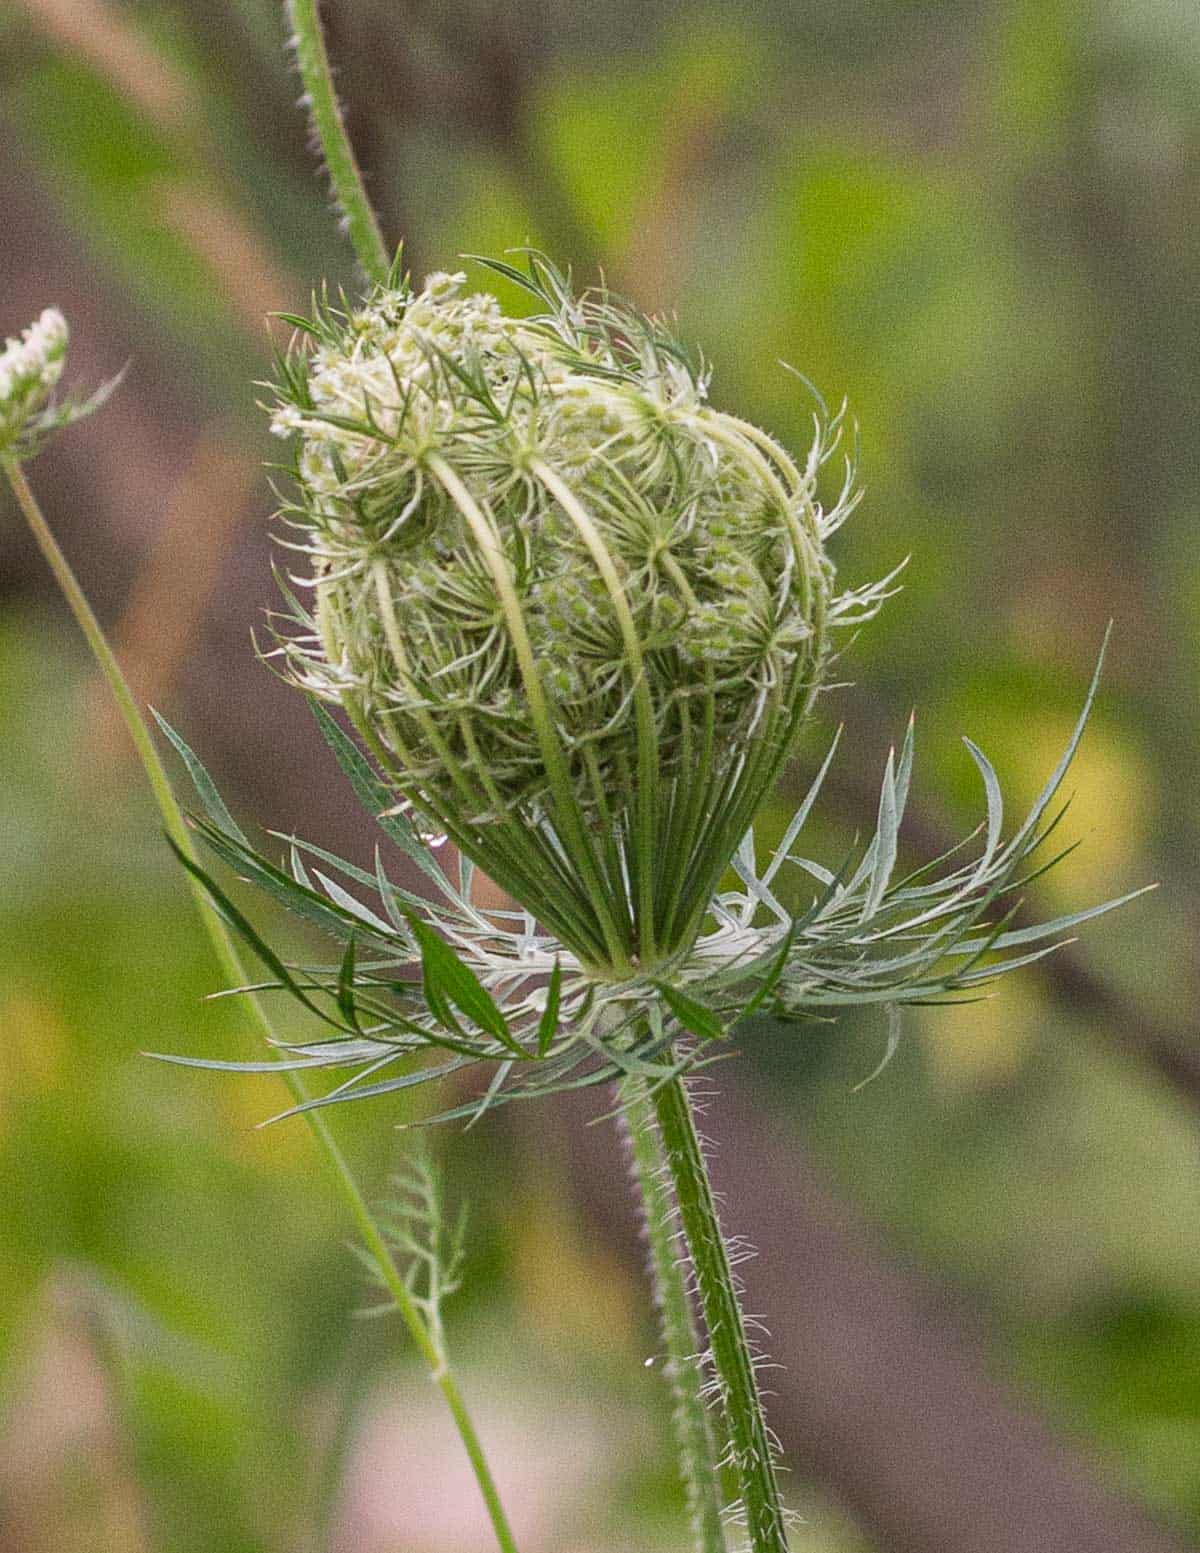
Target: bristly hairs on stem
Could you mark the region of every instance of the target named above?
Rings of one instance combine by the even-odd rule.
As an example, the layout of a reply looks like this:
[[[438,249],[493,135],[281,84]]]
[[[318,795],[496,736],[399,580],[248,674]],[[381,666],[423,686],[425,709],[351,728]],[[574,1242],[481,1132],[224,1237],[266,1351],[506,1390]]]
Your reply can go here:
[[[388,279],[390,265],[387,249],[352,148],[337,94],[319,15],[318,0],[286,0],[291,27],[290,41],[305,90],[304,105],[309,110],[315,147],[322,153],[342,226],[350,240],[364,274],[372,281],[383,283]]]
[[[755,1360],[728,1247],[721,1228],[717,1207],[684,1078],[677,1078],[653,1091],[653,1103],[666,1159],[669,1163],[695,1286],[709,1338],[713,1392],[720,1402],[727,1433],[727,1460],[736,1477],[741,1495],[730,1517],[745,1526],[753,1553],[787,1553],[789,1516],[780,1494],[777,1478],[777,1444],[767,1425],[755,1371]]]
[[[648,1255],[648,1269],[666,1352],[662,1372],[670,1390],[679,1473],[683,1484],[694,1553],[726,1553],[726,1543],[713,1420],[706,1403],[705,1364],[688,1275],[690,1264],[686,1242],[680,1226],[671,1175],[644,1077],[628,1077],[620,1088],[619,1122],[629,1150],[630,1164]]]

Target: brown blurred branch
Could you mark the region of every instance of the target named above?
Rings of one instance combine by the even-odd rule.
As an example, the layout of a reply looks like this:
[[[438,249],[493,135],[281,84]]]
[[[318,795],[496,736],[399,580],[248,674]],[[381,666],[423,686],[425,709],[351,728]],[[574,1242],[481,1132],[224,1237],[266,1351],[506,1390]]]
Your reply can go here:
[[[235,428],[220,424],[205,431],[171,496],[162,523],[153,534],[149,556],[133,583],[122,614],[112,634],[114,648],[141,703],[158,706],[166,702],[181,667],[197,640],[223,565],[236,542],[237,531],[262,479],[258,463],[241,449]],[[90,707],[84,743],[112,757],[128,758],[129,745],[106,686],[97,683]]]
[[[199,133],[202,124],[188,79],[155,49],[147,39],[105,0],[16,0],[63,52],[85,61],[167,139],[174,139],[181,133]]]
[[[267,313],[287,308],[299,295],[296,283],[281,270],[258,231],[221,184],[219,152],[212,142],[203,103],[192,84],[128,19],[104,0],[17,0],[30,18],[62,49],[82,59],[146,119],[192,171],[162,180],[158,203],[160,218],[195,251],[218,282],[215,294],[225,298],[235,316],[258,343]]]

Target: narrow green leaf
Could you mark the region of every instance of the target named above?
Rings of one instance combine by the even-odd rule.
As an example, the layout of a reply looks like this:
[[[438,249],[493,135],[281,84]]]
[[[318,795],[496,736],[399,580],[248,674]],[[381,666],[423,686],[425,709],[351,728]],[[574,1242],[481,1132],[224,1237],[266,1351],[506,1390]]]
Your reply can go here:
[[[169,835],[167,841],[183,866],[203,887],[222,917],[243,939],[293,997],[325,1023],[337,1028],[344,1028],[308,997],[284,963],[264,941],[245,917],[210,876],[178,847]]]
[[[246,1074],[278,1074],[305,1069],[319,1069],[362,1062],[361,1056],[346,1056],[300,1057],[243,1061],[199,1058],[149,1051],[144,1051],[142,1056],[174,1065],[205,1070]]]
[[[379,934],[385,943],[393,939],[393,931],[390,925],[353,896],[334,880],[319,870],[314,869],[315,876],[332,901],[337,905]]]
[[[792,849],[814,805],[833,760],[842,736],[842,729],[839,725],[829,749],[804,798],[792,818],[762,877],[763,883],[769,887],[780,866],[789,859]]]
[[[1158,888],[1157,884],[1151,884],[1134,890],[1098,905],[1025,928],[1002,933],[990,944],[991,948],[1000,951],[1066,932],[1091,919],[1098,917]],[[988,940],[965,940],[946,952],[957,955],[972,955]]]
[[[902,1017],[900,1005],[896,1003],[886,1003],[884,1007],[887,1024],[887,1038],[884,1054],[877,1066],[869,1075],[854,1086],[851,1092],[856,1094],[869,1085],[879,1076],[890,1063],[898,1048],[902,1033]]]
[[[461,961],[447,942],[412,913],[408,920],[421,951],[423,983],[431,1011],[451,1028],[457,1028],[456,1022],[444,1013],[445,1000],[449,1000],[471,1021],[522,1060],[529,1055],[513,1035],[498,1005],[470,968]]]
[[[372,1098],[437,1080],[468,1065],[468,1059],[457,1059],[437,1067],[423,1069],[387,1080],[349,1090],[341,1090],[336,1093],[315,1097],[275,1115],[258,1125],[264,1127],[306,1112],[330,1106]]]
[[[475,262],[509,280],[545,303],[548,299],[543,289],[526,273],[505,261],[479,255],[468,253],[461,256],[470,261]]]
[[[546,1001],[538,1026],[536,1048],[538,1059],[545,1058],[556,1035],[561,993],[561,965],[556,959],[547,988]]]
[[[774,990],[780,979],[786,966],[796,936],[796,924],[793,920],[785,934],[765,979],[753,995],[740,1017],[747,1018],[757,1011],[765,1002]]]
[[[287,312],[276,312],[270,316],[284,322],[316,339],[320,339],[320,332],[310,320],[300,315]]]
[[[477,1108],[464,1130],[469,1130],[481,1121],[500,1093],[514,1065],[514,1059],[508,1059],[499,1063],[495,1072],[484,1094],[477,1104]]]
[[[888,756],[880,796],[873,868],[867,893],[859,920],[865,921],[872,917],[882,901],[895,866],[897,854],[899,817],[897,803],[895,758],[893,750]]]
[[[358,914],[350,912],[291,877],[245,843],[198,818],[193,818],[192,823],[196,833],[206,846],[241,878],[254,884],[297,915],[318,925],[340,942],[344,942],[351,932],[385,950],[396,950],[395,937],[389,932],[373,932]]]
[[[984,782],[987,804],[987,833],[984,855],[979,866],[981,871],[988,866],[999,844],[1003,821],[1003,798],[998,777],[992,764],[982,751],[970,738],[964,737],[963,742],[977,767]]]
[[[1026,839],[1034,830],[1058,789],[1073,759],[1083,735],[1096,696],[1112,630],[1111,621],[1105,631],[1097,661],[1080,714],[1064,752],[1010,845],[1014,851],[1019,850]]]
[[[218,829],[244,846],[249,847],[247,839],[233,818],[211,777],[199,759],[182,738],[154,708],[149,708],[160,728],[182,759],[206,811]]]
[[[382,782],[369,762],[320,701],[310,697],[309,702],[315,717],[340,766],[360,800],[393,843],[410,858],[447,893],[451,893],[444,873],[428,849],[420,840],[411,824],[401,815],[394,813],[395,795]]]
[[[656,988],[679,1023],[692,1034],[705,1041],[721,1039],[727,1035],[725,1026],[715,1012],[689,994],[666,983],[655,982]]]
[[[356,940],[352,932],[348,940],[338,975],[336,1001],[345,1022],[352,1028],[361,1033],[361,1028],[358,1017],[355,993]]]

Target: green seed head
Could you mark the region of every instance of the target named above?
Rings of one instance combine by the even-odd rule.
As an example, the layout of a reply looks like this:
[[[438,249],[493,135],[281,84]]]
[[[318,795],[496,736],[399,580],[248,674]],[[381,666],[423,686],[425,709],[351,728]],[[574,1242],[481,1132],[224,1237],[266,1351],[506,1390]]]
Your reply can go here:
[[[298,435],[296,499],[284,510],[311,562],[312,612],[280,647],[298,684],[345,707],[403,799],[524,897],[519,880],[533,836],[559,877],[548,894],[609,892],[619,941],[631,953],[687,933],[678,910],[646,885],[646,869],[679,875],[673,894],[686,896],[703,844],[723,848],[726,822],[748,821],[778,772],[822,678],[838,608],[823,540],[852,504],[848,480],[835,511],[822,512],[814,485],[829,445],[823,428],[803,465],[758,429],[707,405],[707,378],[660,326],[601,294],[576,298],[557,271],[535,259],[527,284],[544,306],[535,318],[507,317],[490,295],[463,295],[464,275],[433,275],[418,293],[401,283],[378,289],[358,311],[322,310],[283,365],[273,424],[280,436]],[[505,859],[517,826],[526,837],[525,855]]]

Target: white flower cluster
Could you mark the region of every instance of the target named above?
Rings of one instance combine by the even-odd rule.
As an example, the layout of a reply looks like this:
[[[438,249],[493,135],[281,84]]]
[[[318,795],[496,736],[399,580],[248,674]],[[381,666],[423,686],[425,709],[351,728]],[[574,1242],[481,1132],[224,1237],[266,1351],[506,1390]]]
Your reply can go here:
[[[35,322],[23,331],[19,339],[9,338],[0,354],[0,450],[18,442],[31,421],[45,409],[62,375],[68,343],[68,326],[62,314],[57,308],[46,308]]]

